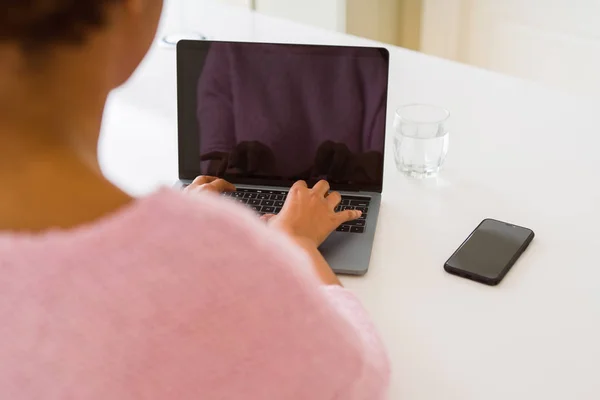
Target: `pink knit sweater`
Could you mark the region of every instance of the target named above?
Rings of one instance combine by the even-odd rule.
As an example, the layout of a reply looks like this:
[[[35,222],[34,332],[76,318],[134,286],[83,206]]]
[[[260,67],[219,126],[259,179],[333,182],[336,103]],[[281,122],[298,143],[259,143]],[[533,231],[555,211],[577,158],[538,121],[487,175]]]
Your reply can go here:
[[[269,228],[243,208],[211,194],[194,198],[164,189],[93,224],[68,231],[52,231],[39,235],[22,235],[0,232],[0,398],[13,400],[128,399],[303,399],[379,399],[385,397],[389,376],[389,363],[384,349],[361,303],[344,288],[321,286],[311,274],[306,256],[283,235]]]

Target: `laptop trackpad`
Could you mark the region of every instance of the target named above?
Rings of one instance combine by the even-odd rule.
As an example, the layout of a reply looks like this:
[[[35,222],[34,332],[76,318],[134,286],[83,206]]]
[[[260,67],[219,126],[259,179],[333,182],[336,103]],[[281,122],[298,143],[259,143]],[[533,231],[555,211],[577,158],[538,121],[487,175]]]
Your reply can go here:
[[[372,239],[368,235],[339,232],[333,232],[327,240],[321,245],[319,249],[324,257],[332,268],[337,273],[344,274],[363,275],[368,269],[372,246]]]

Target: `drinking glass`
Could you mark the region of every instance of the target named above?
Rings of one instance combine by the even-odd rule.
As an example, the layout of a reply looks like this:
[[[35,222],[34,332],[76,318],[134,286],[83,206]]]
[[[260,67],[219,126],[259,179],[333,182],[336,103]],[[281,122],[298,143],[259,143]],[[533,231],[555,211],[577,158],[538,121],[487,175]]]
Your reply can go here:
[[[424,178],[437,176],[448,152],[449,134],[445,126],[450,114],[446,109],[434,105],[422,104],[411,104],[400,107],[396,112],[394,126],[394,152],[397,169],[410,177],[419,178]]]
[[[189,16],[190,11],[186,5],[188,0],[171,0],[166,2],[166,5],[170,8],[167,10],[174,14],[173,19],[178,30],[163,36],[161,41],[163,45],[170,46],[176,46],[179,41],[184,39],[191,40],[202,40],[207,38],[203,34],[186,28],[187,24],[186,21]]]

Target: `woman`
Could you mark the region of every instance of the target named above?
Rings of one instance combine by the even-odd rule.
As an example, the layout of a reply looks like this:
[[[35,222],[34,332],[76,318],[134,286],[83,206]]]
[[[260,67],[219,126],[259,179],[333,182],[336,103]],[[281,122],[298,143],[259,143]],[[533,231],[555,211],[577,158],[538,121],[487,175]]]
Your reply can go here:
[[[97,163],[96,149],[104,103],[109,91],[125,81],[139,64],[153,39],[162,4],[161,0],[29,0],[0,0],[0,203],[0,394],[7,399],[374,399],[384,397],[390,371],[384,350],[360,303],[341,286],[316,247],[341,223],[359,216],[358,212],[333,213],[340,198],[324,181],[309,190],[303,182],[294,184],[282,213],[265,224],[245,210],[211,193],[235,189],[225,181],[200,176],[185,194],[165,189],[143,199],[133,200],[102,177]]]

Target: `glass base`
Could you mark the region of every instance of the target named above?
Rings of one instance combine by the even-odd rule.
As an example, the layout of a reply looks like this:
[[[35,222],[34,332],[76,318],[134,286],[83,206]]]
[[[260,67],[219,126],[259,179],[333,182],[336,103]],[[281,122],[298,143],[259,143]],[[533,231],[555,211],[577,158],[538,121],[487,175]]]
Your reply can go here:
[[[408,177],[418,179],[424,179],[438,177],[441,167],[433,168],[416,168],[413,166],[398,166],[398,170]]]
[[[207,37],[199,33],[191,32],[185,33],[177,33],[166,35],[162,38],[161,43],[167,46],[175,46],[181,40],[205,40]]]

